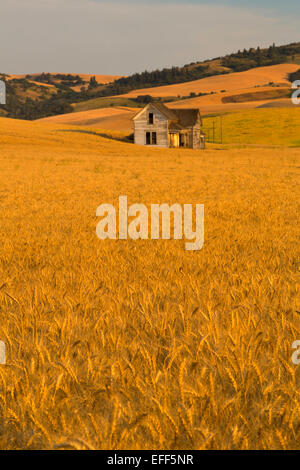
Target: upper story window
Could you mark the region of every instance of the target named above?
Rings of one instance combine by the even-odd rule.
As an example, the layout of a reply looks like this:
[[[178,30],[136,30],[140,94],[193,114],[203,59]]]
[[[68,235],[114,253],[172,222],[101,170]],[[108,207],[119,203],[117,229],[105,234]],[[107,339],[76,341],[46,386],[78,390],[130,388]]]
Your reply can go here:
[[[149,113],[148,119],[148,123],[150,124],[154,124],[154,117],[153,113]]]

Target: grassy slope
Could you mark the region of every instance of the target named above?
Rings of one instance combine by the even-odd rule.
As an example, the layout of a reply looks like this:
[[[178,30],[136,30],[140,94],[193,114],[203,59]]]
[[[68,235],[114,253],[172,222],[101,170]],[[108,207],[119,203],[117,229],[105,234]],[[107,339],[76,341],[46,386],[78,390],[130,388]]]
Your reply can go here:
[[[7,343],[7,366],[1,367],[0,384],[1,448],[44,449],[54,448],[97,449],[247,449],[298,448],[300,434],[297,394],[300,386],[299,370],[291,362],[291,342],[300,338],[299,297],[296,286],[299,232],[296,219],[299,197],[297,178],[300,149],[254,149],[208,150],[204,153],[190,151],[147,149],[80,133],[60,132],[62,126],[0,119],[1,168],[0,179],[1,221],[0,244],[0,302],[1,310],[0,339]],[[116,204],[120,194],[128,195],[130,203],[204,203],[206,214],[205,248],[200,252],[186,252],[182,241],[99,241],[95,235],[97,205],[108,202]]]
[[[253,89],[251,92],[247,93],[233,94],[230,96],[221,98],[223,103],[240,103],[256,101],[273,100],[287,98],[291,97],[291,92],[290,87],[285,87],[271,88],[270,89],[264,90],[260,90],[258,91]]]
[[[223,115],[223,142],[226,143],[276,145],[300,146],[300,107],[295,107],[278,109],[277,108],[248,110],[240,112]],[[216,141],[220,141],[220,117],[205,117],[203,121],[205,130],[212,127],[215,121],[216,134],[215,132]]]

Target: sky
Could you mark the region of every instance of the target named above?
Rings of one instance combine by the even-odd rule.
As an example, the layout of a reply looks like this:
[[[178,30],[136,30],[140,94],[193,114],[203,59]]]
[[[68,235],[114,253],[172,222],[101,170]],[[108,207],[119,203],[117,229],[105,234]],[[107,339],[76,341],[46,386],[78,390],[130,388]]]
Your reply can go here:
[[[300,0],[196,0],[1,0],[0,57],[0,72],[13,74],[47,72],[129,75],[133,73],[176,65],[181,66],[188,63],[213,58],[245,48],[256,47],[266,47],[274,42],[278,45],[300,41]]]

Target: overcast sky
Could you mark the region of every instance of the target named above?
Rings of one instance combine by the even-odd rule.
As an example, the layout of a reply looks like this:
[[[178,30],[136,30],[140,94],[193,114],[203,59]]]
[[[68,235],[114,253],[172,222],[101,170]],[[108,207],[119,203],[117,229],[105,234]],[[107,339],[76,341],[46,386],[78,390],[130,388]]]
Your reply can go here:
[[[300,41],[300,0],[205,0],[67,0],[0,0],[1,23],[0,32],[1,47],[0,64],[0,72],[11,73],[58,72],[128,75],[132,73],[175,65],[183,65],[190,62],[214,57],[248,47],[268,46],[274,42],[278,45]]]

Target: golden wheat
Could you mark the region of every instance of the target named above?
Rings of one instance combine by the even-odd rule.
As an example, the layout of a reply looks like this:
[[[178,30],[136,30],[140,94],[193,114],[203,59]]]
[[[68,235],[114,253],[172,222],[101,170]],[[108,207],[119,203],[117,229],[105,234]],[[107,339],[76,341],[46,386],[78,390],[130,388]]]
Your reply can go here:
[[[292,364],[292,342],[300,338],[299,291],[297,286],[299,262],[297,214],[299,210],[299,148],[210,148],[205,152],[143,148],[80,132],[69,132],[58,124],[29,123],[0,119],[0,202],[1,206],[0,257],[0,338],[7,345],[7,364],[0,367],[0,448],[6,449],[291,449],[299,447],[300,435],[299,401],[300,369]],[[121,194],[127,195],[130,203],[205,203],[205,245],[201,252],[186,252],[182,241],[100,241],[96,236],[96,209],[100,203],[116,203]]]

